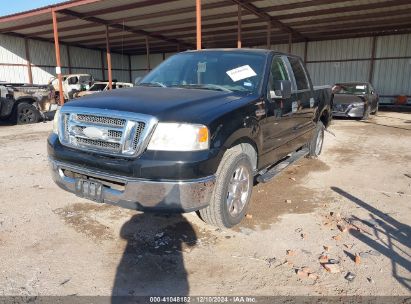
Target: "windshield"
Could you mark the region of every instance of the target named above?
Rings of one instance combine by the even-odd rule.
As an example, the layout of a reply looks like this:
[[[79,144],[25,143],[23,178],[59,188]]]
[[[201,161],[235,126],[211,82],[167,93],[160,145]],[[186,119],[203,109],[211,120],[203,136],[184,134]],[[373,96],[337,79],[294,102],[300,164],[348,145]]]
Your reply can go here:
[[[85,83],[92,82],[92,77],[90,76],[80,76],[79,78],[79,82],[81,83]]]
[[[96,84],[98,83],[94,84],[94,85],[90,87],[89,91],[102,91],[106,88],[107,84],[101,83],[103,84]]]
[[[337,94],[345,94],[356,95],[367,94],[367,85],[365,84],[336,84],[334,89],[334,93]]]
[[[226,91],[236,91],[249,93],[258,91],[262,78],[265,61],[265,56],[262,54],[220,51],[207,51],[205,52],[191,52],[178,54],[171,57],[142,79],[139,85],[144,86],[173,87],[179,88],[204,89]]]

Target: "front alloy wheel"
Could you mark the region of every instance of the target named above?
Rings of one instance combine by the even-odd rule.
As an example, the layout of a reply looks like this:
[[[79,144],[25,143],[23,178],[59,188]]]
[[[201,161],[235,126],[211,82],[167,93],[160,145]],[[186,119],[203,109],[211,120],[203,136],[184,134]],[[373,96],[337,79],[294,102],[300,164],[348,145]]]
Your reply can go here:
[[[227,203],[228,211],[231,216],[235,217],[239,215],[242,211],[247,202],[249,194],[249,190],[250,186],[249,185],[250,175],[247,169],[244,165],[240,165],[234,172],[231,178],[228,188],[227,199]]]
[[[216,176],[216,182],[209,206],[203,209],[199,210],[199,214],[202,219],[209,224],[223,228],[229,228],[234,226],[241,222],[245,215],[250,201],[253,185],[253,172],[251,162],[249,157],[242,149],[240,145],[228,149],[220,163]]]

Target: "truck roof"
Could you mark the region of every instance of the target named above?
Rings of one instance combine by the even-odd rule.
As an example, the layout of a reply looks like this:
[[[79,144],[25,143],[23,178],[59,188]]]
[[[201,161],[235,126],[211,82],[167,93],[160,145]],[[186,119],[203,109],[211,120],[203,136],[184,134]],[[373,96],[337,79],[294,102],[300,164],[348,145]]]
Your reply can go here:
[[[338,82],[334,84],[337,85],[352,85],[356,84],[361,85],[370,85],[370,83],[369,82],[359,81],[349,81],[347,82]]]
[[[194,50],[188,50],[184,52],[210,52],[214,51],[225,52],[229,52],[250,53],[256,53],[266,55],[272,53],[280,55],[284,55],[292,57],[296,57],[300,58],[301,57],[295,55],[268,49],[250,48],[208,48],[210,49]]]

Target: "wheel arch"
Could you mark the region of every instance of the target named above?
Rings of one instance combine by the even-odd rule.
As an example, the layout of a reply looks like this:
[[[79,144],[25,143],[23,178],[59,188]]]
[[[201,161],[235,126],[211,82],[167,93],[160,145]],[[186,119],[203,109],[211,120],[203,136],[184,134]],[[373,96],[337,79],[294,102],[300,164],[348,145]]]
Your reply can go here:
[[[258,162],[258,149],[257,145],[251,138],[247,137],[241,137],[234,141],[229,148],[234,148],[232,147],[239,146],[240,149],[241,147],[242,152],[249,156],[253,169],[255,172],[257,170]]]
[[[22,97],[15,100],[15,107],[17,107],[17,105],[23,103],[34,104],[38,101],[37,100],[31,97]]]

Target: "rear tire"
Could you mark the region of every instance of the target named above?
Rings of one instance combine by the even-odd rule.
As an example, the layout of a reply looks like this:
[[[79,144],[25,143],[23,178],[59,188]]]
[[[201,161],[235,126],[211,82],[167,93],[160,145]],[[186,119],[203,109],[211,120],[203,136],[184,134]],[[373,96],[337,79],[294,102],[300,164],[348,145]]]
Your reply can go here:
[[[203,209],[199,210],[200,218],[209,224],[223,228],[230,228],[240,223],[246,214],[251,196],[253,185],[253,171],[251,162],[249,156],[242,150],[240,144],[226,151],[217,171],[217,177],[215,186],[209,206]]]
[[[306,144],[305,148],[308,148],[309,152],[308,157],[316,158],[317,157],[321,154],[323,145],[324,137],[324,128],[325,130],[324,124],[320,121],[318,121],[316,127],[315,132],[310,142]]]
[[[36,107],[35,107],[31,104],[25,103],[21,103],[17,105],[16,114],[15,118],[18,125],[36,123],[38,122],[41,115],[40,114]]]

